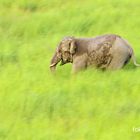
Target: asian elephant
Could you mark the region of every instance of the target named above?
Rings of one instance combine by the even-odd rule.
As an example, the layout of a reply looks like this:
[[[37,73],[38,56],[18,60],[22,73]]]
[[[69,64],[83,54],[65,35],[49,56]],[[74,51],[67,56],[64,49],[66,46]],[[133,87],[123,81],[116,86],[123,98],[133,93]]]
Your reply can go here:
[[[65,37],[59,44],[53,57],[51,61],[50,66],[51,71],[55,70],[57,64],[61,61],[61,65],[63,65],[67,63],[72,63],[72,70],[74,73],[87,68],[90,67],[101,68],[99,69],[114,70],[120,69],[129,61],[131,57],[135,66],[140,66],[140,64],[137,64],[135,58],[133,50],[126,40],[121,37],[117,35],[111,34],[107,34],[105,35],[99,36],[92,38],[81,38],[69,37]]]

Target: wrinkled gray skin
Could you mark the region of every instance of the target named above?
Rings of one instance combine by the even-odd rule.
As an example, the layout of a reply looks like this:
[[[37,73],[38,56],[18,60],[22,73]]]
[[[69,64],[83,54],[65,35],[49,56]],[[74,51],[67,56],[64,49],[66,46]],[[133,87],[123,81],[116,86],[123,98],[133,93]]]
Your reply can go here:
[[[72,63],[72,72],[74,73],[80,71],[89,67],[94,67],[109,70],[115,70],[120,69],[132,58],[134,65],[139,66],[140,66],[138,63],[137,65],[134,55],[133,50],[126,40],[122,39],[121,37],[117,35],[110,34],[108,35],[104,35],[93,38],[80,38],[70,37],[66,37],[62,40],[58,46],[54,55],[51,61],[50,67],[51,71],[55,71],[57,63],[58,64],[61,60],[61,65],[63,65],[67,63]]]

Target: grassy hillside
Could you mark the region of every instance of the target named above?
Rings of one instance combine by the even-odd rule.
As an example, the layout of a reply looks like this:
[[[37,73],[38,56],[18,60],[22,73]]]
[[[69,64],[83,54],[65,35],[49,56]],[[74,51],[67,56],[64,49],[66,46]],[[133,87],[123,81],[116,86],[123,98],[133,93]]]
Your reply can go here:
[[[136,0],[131,1],[129,0],[73,0],[69,1],[63,0],[6,0],[0,0],[0,140],[125,140],[140,140],[140,132],[133,132],[133,128],[140,127],[140,69],[133,66],[132,61],[123,70],[112,72],[102,72],[99,70],[89,70],[82,72],[77,75],[71,75],[71,64],[62,67],[58,67],[55,77],[50,73],[49,66],[50,60],[58,43],[64,36],[71,35],[79,37],[97,36],[101,34],[112,33],[119,34],[128,40],[133,47],[138,61],[140,63],[140,1]]]

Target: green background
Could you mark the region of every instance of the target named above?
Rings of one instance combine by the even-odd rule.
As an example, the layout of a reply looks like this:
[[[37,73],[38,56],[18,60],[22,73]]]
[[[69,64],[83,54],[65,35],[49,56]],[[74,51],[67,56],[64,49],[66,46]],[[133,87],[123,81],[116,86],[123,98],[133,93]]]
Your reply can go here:
[[[55,75],[50,74],[49,63],[57,45],[64,36],[88,37],[111,33],[117,34],[128,40],[133,47],[138,62],[140,63],[140,0],[62,0],[0,0],[0,140],[125,140],[140,140],[140,132],[133,132],[133,128],[140,127],[140,68],[136,68],[131,62],[121,70],[109,72],[103,72],[99,70],[93,69],[81,72],[76,75],[71,75],[71,63],[62,67],[57,66],[57,71]]]

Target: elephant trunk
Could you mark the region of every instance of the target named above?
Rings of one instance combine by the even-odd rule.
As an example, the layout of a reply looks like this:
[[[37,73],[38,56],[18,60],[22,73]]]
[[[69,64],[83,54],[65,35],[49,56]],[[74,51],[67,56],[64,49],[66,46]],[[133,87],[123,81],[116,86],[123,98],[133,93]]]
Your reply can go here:
[[[54,70],[55,72],[56,66],[60,61],[62,59],[57,56],[57,52],[56,52],[53,57],[50,64],[50,69],[53,73]]]

